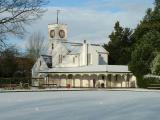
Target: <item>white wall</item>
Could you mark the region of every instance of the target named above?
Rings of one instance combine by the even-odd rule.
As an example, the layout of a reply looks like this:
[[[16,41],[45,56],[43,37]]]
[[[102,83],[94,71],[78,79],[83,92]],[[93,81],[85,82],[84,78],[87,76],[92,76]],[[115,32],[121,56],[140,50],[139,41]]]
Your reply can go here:
[[[59,64],[59,55],[62,55],[62,60],[64,55],[65,57],[68,52],[68,50],[63,46],[61,42],[57,42],[56,44],[55,42],[55,46],[54,49],[52,53],[52,66],[57,66],[58,68]]]
[[[104,53],[99,53],[99,59],[98,64],[100,65],[104,65],[108,64],[108,54]]]
[[[86,66],[87,64],[87,43],[83,43],[83,44],[80,54],[80,66]]]
[[[61,67],[78,67],[79,65],[79,55],[67,55],[64,59],[63,57],[63,62],[57,66]],[[73,61],[73,57],[75,61],[74,63]]]
[[[91,65],[98,65],[98,54],[96,50],[90,45],[89,46],[89,50],[88,51],[91,55],[92,59],[91,57],[92,63]]]
[[[48,68],[43,58],[42,57],[41,55],[39,59],[38,57],[38,59],[34,65],[32,69],[32,77],[34,78],[38,77],[38,73],[39,71],[48,69]],[[40,60],[41,62],[41,67],[40,64]]]

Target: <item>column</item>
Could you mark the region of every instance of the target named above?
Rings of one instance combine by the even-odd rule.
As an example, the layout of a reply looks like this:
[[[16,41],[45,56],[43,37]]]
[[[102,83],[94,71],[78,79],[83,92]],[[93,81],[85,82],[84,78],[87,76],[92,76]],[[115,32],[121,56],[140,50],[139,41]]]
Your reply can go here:
[[[66,83],[64,87],[66,88],[67,86],[68,74],[66,74],[66,78],[65,79]]]
[[[80,88],[84,87],[83,86],[83,80],[81,76],[80,83]]]
[[[120,74],[121,86],[122,89],[123,78],[122,80],[122,74]]]
[[[124,78],[125,82],[125,86],[127,89],[127,76],[125,74]]]
[[[108,86],[108,81],[107,83],[108,78],[108,74],[107,73],[105,77],[106,89]]]
[[[108,77],[106,75],[106,89],[108,87],[108,83],[107,79]]]
[[[66,86],[67,88],[68,80],[68,75],[66,75]]]
[[[49,75],[48,73],[47,82],[47,86],[48,88],[50,83],[49,82]]]
[[[115,74],[114,77],[114,87],[117,87],[117,81],[118,83],[117,78],[117,74]]]
[[[113,74],[113,81],[114,87],[113,85],[114,88],[118,86],[115,85],[117,85],[117,81],[116,78],[117,80],[116,74]]]
[[[112,75],[110,74],[109,78],[110,84],[110,88],[112,88]]]
[[[61,75],[59,75],[59,87],[61,87]]]
[[[88,81],[88,86],[90,89],[90,78]]]
[[[73,76],[73,86],[75,89],[75,78]]]
[[[40,86],[40,78],[38,78],[38,86]]]
[[[128,88],[130,87],[130,74],[127,74],[127,76]]]

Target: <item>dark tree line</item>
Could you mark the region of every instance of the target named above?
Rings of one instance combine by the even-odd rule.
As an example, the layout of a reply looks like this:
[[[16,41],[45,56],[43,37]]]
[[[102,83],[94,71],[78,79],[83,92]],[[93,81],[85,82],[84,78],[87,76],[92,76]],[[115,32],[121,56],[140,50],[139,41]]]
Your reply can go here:
[[[10,77],[8,78],[15,77],[31,77],[31,69],[33,65],[34,61],[33,60],[26,57],[20,54],[18,50],[13,46],[6,48],[5,50],[1,52],[0,57],[0,77],[7,77],[5,78]]]

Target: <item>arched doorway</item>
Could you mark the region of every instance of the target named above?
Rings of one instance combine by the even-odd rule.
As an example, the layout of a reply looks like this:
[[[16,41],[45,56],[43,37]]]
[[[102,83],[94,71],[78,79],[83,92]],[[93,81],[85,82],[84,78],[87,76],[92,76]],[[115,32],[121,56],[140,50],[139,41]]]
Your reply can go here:
[[[75,83],[75,87],[80,88],[81,86],[81,75],[80,74],[76,74],[74,78]]]
[[[106,82],[106,76],[104,74],[100,74],[98,77],[97,87],[100,88],[105,88],[106,84],[105,80]]]
[[[67,78],[66,85],[67,88],[73,87],[73,75],[71,74],[69,74]]]
[[[90,76],[88,74],[84,74],[82,77],[81,83],[82,81],[82,86],[80,87],[86,87],[84,88],[89,87],[90,87]]]
[[[61,82],[60,86],[62,87],[66,87],[66,82],[67,76],[64,74],[60,76],[60,80]]]
[[[97,79],[98,81],[98,76],[95,74],[91,74],[90,77],[90,87],[96,88],[94,87],[96,87]]]
[[[58,74],[54,74],[56,75],[53,75],[53,87],[60,87],[60,76]]]
[[[107,78],[106,86],[110,88],[112,87],[112,76],[113,75],[109,74],[108,73]]]
[[[122,82],[123,80],[121,75],[120,74],[116,74],[114,77],[114,83],[115,81],[114,85],[115,83],[115,87],[121,88],[122,86]]]

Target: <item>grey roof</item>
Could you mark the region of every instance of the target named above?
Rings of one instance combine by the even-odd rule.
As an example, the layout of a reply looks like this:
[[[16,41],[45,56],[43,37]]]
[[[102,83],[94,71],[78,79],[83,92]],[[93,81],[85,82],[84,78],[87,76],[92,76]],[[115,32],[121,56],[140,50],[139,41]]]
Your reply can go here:
[[[63,42],[62,43],[70,53],[68,54],[76,54],[80,53],[82,45],[83,44],[77,43]]]
[[[92,72],[90,73],[95,72],[111,72],[115,73],[113,72],[118,73],[127,73],[131,71],[128,70],[128,66],[116,65],[98,65],[96,66],[90,66],[74,67],[62,67],[52,68],[46,71],[40,71],[42,72],[46,72],[53,73],[51,72],[56,73],[77,73]]]
[[[48,68],[52,68],[52,56],[46,55],[41,55],[44,60],[46,63],[48,67]]]
[[[66,47],[65,48],[69,51],[70,51],[71,46],[72,45],[66,42],[62,42],[62,45]]]
[[[79,43],[69,42],[62,42],[62,43],[70,53],[68,54],[78,54],[82,51],[81,50],[83,43]],[[96,44],[90,44],[90,47],[93,47],[91,48],[97,51],[97,52],[104,53],[108,53],[108,51],[106,51],[103,47],[103,46]]]
[[[105,53],[110,53],[104,49],[103,46],[91,44],[91,47],[98,52]]]
[[[69,54],[79,54],[81,51],[82,46],[74,46]]]

